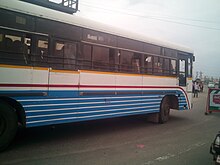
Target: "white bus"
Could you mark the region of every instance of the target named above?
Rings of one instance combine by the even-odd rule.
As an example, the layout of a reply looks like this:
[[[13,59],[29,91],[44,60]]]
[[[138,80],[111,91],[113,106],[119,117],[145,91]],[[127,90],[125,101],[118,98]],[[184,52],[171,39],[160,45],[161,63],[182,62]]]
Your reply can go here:
[[[192,65],[194,60],[193,51],[185,47],[169,43],[151,39],[146,37],[103,25],[83,18],[16,0],[0,0],[0,120],[0,150],[5,149],[9,144],[15,135],[18,125],[25,127],[33,127],[66,123],[101,119],[132,115],[150,114],[154,121],[161,123],[168,121],[170,110],[186,110],[191,108],[192,82]]]

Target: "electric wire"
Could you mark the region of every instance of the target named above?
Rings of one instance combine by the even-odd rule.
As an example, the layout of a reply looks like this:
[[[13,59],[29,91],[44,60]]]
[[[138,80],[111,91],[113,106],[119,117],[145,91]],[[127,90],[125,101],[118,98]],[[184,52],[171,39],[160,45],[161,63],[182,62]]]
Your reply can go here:
[[[220,30],[220,28],[211,27],[200,25],[198,25],[187,23],[177,21],[175,20],[177,19],[180,19],[190,21],[206,23],[218,23],[220,22],[213,21],[209,21],[196,19],[192,19],[179,17],[175,17],[165,16],[163,19],[160,15],[159,17],[155,16],[150,16],[135,14],[122,11],[118,10],[114,10],[101,7],[92,5],[85,3],[80,3],[84,6],[90,7],[103,10],[106,12],[111,12],[109,13],[116,12],[122,14],[131,16],[140,17],[142,18],[156,20],[166,22],[172,23],[179,24],[187,26],[191,26],[194,27],[207,29],[212,30]],[[169,19],[164,19],[166,17]],[[176,18],[174,19],[172,18]]]

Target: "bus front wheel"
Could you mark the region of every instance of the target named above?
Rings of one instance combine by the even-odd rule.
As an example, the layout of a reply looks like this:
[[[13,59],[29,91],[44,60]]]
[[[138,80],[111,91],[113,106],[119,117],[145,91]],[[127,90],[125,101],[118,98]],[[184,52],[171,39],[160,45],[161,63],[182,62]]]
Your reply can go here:
[[[160,122],[161,124],[167,122],[169,120],[170,108],[170,101],[169,97],[164,97],[160,106],[159,120],[159,124]]]
[[[16,134],[18,125],[18,121],[16,113],[14,109],[9,105],[8,105],[4,102],[0,101],[0,151],[2,151],[7,148]]]

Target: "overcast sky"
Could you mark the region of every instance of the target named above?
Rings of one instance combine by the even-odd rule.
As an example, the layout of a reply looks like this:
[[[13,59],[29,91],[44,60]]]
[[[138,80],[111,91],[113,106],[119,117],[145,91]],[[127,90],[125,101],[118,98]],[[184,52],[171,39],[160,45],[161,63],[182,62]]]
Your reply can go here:
[[[208,76],[220,77],[220,0],[91,0],[79,0],[79,12],[75,15],[86,17],[90,19],[108,24],[138,33],[151,37],[169,41],[192,48],[196,57],[196,61],[194,64],[194,73],[197,71],[201,71]]]

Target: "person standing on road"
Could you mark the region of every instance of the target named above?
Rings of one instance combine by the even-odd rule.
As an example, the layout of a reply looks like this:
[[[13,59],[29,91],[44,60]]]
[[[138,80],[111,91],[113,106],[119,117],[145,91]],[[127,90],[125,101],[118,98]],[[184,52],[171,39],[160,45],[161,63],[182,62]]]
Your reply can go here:
[[[194,97],[197,97],[198,98],[199,89],[199,85],[198,82],[195,82],[194,85]]]
[[[199,92],[203,92],[203,84],[204,83],[200,82],[199,87]]]

